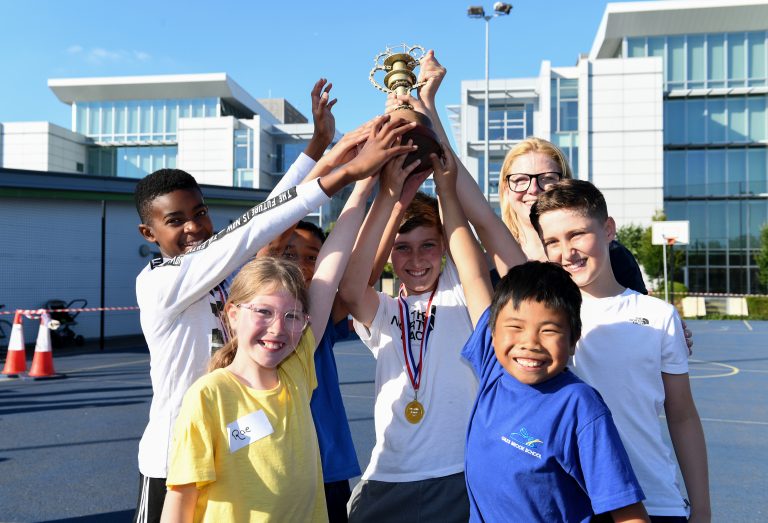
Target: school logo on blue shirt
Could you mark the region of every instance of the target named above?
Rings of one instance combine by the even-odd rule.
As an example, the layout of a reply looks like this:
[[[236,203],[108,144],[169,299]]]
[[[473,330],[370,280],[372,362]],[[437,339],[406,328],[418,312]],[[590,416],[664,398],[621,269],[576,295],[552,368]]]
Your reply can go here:
[[[520,431],[515,433],[511,433],[511,438],[516,441],[530,448],[537,448],[543,441],[530,435],[529,434],[525,427],[521,427]]]
[[[638,318],[633,318],[629,320],[631,323],[639,325],[649,325],[650,321],[646,318],[640,317],[636,317]]]
[[[530,435],[525,427],[521,427],[519,431],[511,433],[510,437],[502,436],[501,440],[505,443],[538,459],[542,458],[541,454],[532,450],[538,448],[540,444],[543,444],[543,441],[535,437]]]

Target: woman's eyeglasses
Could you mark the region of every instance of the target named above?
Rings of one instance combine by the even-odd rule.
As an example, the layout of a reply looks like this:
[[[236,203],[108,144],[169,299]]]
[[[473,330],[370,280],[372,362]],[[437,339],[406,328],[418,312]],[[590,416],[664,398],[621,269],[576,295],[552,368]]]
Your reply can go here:
[[[505,177],[510,190],[517,193],[526,192],[529,188],[533,179],[535,179],[538,186],[541,190],[545,190],[554,184],[558,183],[562,178],[562,174],[558,172],[546,172],[537,174],[516,173],[510,174]]]

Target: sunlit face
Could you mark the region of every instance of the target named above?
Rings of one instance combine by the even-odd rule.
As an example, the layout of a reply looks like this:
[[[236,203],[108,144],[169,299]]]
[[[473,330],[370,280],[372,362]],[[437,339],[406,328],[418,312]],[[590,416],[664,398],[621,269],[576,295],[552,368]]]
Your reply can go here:
[[[286,290],[277,290],[271,293],[255,297],[244,304],[257,310],[253,310],[229,304],[227,310],[228,319],[237,337],[238,345],[235,361],[247,365],[255,364],[259,370],[276,369],[279,364],[294,351],[302,335],[302,331],[294,331],[287,328],[285,314],[295,312],[299,314],[304,312],[301,302]],[[274,319],[271,324],[265,326],[267,314],[274,314]]]
[[[492,335],[496,358],[506,371],[522,383],[532,385],[544,382],[553,378],[562,372],[575,349],[570,342],[571,336],[569,322],[565,313],[548,308],[543,303],[532,300],[524,300],[516,310],[510,300],[499,312]]]
[[[436,227],[419,226],[406,233],[397,233],[391,253],[391,259],[395,273],[405,286],[408,295],[416,295],[431,291],[435,288],[440,273],[444,251],[442,236]]]
[[[542,240],[548,260],[562,265],[582,291],[591,294],[612,278],[612,271],[609,255],[609,243],[615,238],[615,221],[610,217],[604,222],[570,209],[559,209],[541,214],[538,220],[542,231]]]
[[[563,173],[559,164],[549,156],[541,152],[530,152],[515,159],[502,177],[507,199],[520,224],[530,225],[530,208],[543,191],[536,180],[532,180],[526,192],[512,192],[507,182],[507,176],[523,174],[536,175],[547,173]]]
[[[213,232],[213,225],[208,213],[208,209],[199,190],[193,189],[181,189],[159,196],[152,201],[149,223],[139,225],[139,231],[146,240],[157,243],[163,256],[169,258],[184,254],[212,236]]]
[[[300,267],[307,286],[310,284],[315,271],[315,267],[318,255],[322,246],[321,240],[314,234],[310,231],[302,229],[295,229],[287,244],[283,253],[283,257],[297,263]]]

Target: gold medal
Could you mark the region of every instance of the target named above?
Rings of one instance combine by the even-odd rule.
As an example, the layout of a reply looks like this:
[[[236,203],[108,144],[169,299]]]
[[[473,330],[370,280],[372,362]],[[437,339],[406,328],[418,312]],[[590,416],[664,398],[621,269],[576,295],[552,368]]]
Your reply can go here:
[[[415,424],[419,423],[422,419],[424,415],[424,408],[422,404],[417,400],[413,400],[406,405],[405,412],[405,416],[408,422]]]

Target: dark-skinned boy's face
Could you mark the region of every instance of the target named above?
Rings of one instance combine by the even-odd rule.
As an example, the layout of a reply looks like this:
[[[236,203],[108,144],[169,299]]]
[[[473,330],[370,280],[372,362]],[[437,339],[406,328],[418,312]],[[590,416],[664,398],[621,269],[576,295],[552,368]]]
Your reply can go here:
[[[208,214],[208,209],[199,190],[193,189],[180,189],[157,197],[152,202],[149,223],[139,225],[139,231],[146,240],[158,244],[163,257],[169,258],[184,254],[212,236],[213,232],[213,225]]]
[[[284,258],[295,261],[300,267],[306,283],[308,286],[314,275],[318,255],[322,246],[321,240],[314,234],[310,231],[302,229],[295,229],[285,248],[283,255]]]

